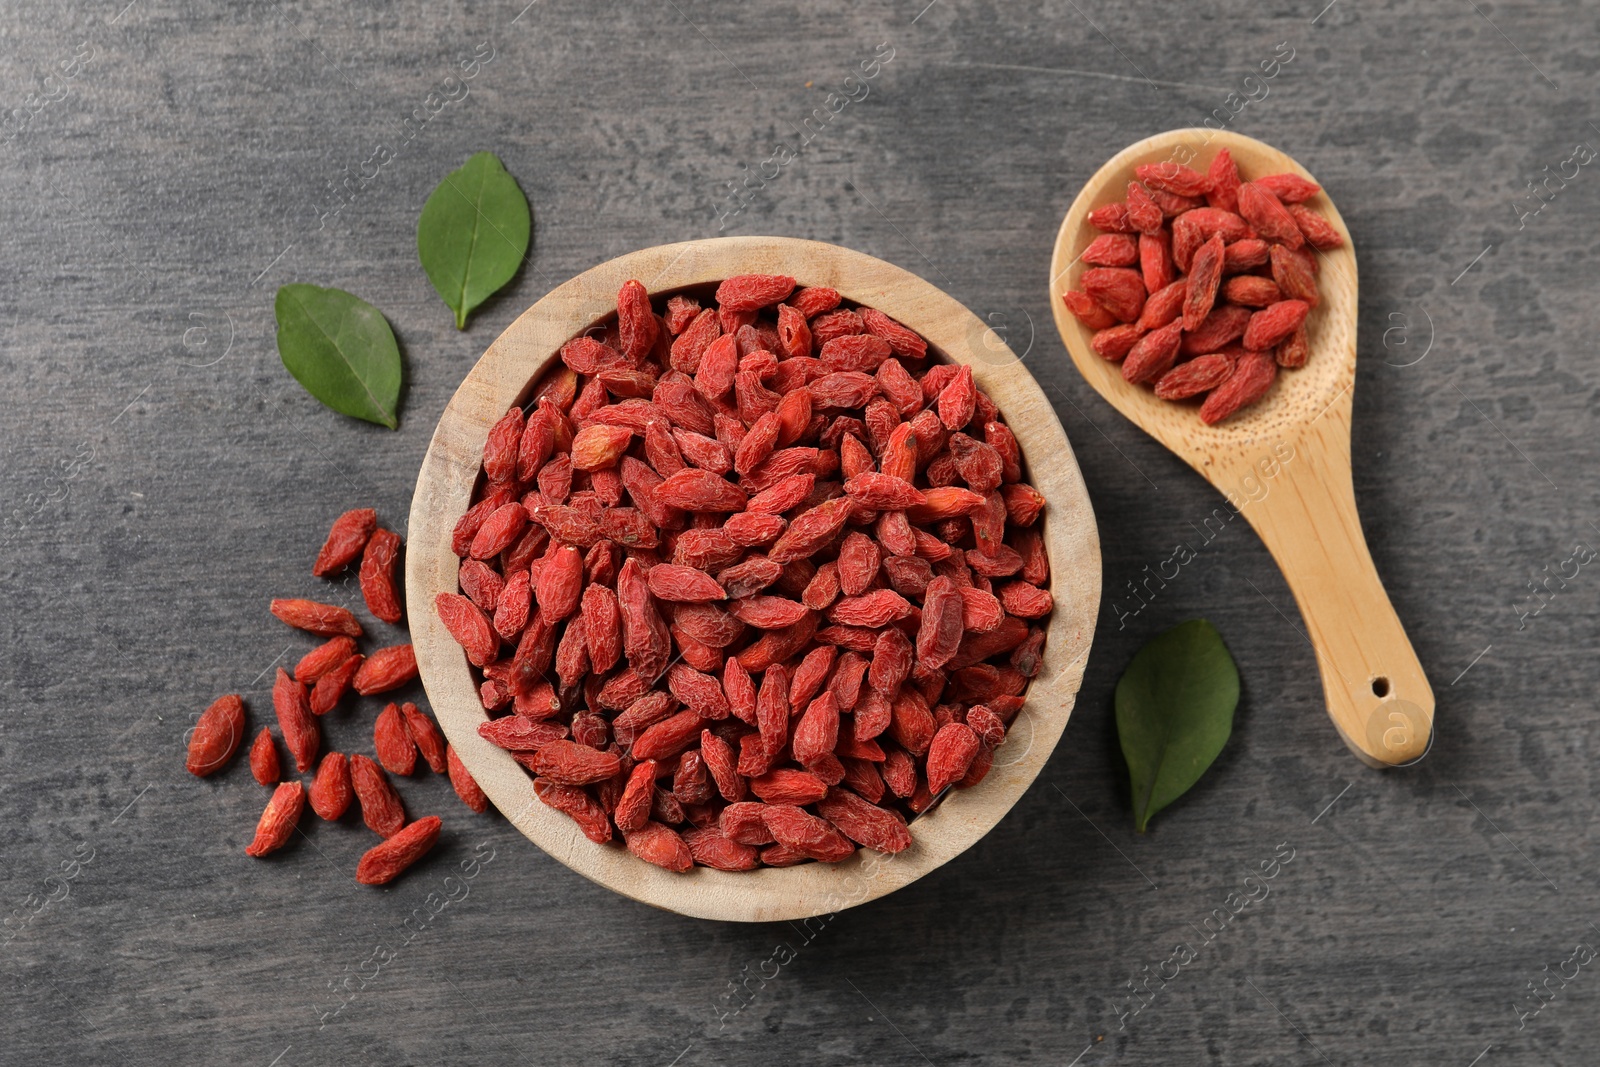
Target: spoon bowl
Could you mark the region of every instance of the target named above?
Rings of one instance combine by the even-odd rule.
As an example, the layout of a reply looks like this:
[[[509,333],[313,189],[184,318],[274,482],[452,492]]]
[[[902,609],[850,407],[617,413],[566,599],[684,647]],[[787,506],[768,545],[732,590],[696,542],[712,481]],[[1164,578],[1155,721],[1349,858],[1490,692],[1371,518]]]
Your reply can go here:
[[[1422,757],[1430,743],[1434,705],[1432,690],[1372,563],[1355,506],[1350,464],[1350,422],[1355,379],[1358,293],[1355,253],[1347,227],[1324,191],[1305,204],[1327,219],[1344,239],[1341,248],[1318,253],[1320,302],[1305,321],[1312,354],[1303,368],[1280,372],[1266,396],[1215,426],[1202,423],[1196,405],[1159,400],[1150,388],[1123,380],[1119,364],[1101,358],[1090,346],[1092,332],[1067,310],[1062,297],[1088,268],[1078,257],[1099,232],[1086,219],[1092,209],[1121,200],[1139,165],[1171,161],[1204,172],[1220,149],[1227,148],[1245,180],[1285,171],[1316,180],[1291,157],[1259,141],[1226,131],[1183,129],[1155,135],[1120,151],[1091,177],[1069,209],[1058,234],[1051,265],[1050,299],[1059,331],[1074,362],[1089,384],[1120,412],[1184,460],[1224,494],[1231,509],[1251,522],[1282,570],[1305,620],[1305,635],[1316,652],[1329,714],[1349,748],[1372,766],[1403,765]]]

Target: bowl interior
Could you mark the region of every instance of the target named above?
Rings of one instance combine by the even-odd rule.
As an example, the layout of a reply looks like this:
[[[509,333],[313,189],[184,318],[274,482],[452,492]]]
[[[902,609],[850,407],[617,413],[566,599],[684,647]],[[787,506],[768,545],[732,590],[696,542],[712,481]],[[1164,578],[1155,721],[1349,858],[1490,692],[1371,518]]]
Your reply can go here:
[[[954,857],[992,828],[1035,778],[1066,725],[1086,661],[1100,596],[1099,546],[1090,503],[1069,445],[1049,403],[1020,362],[976,316],[924,280],[872,257],[830,245],[787,238],[724,238],[644,249],[601,264],[549,292],[496,339],[463,382],[439,422],[421,469],[412,508],[406,561],[408,613],[421,676],[439,722],[459,756],[500,810],[531,840],[573,870],[628,897],[690,916],[739,921],[772,921],[828,914],[891,892]],[[700,867],[679,875],[646,864],[617,844],[598,845],[583,837],[572,820],[536,799],[530,777],[510,755],[479,737],[476,726],[487,719],[465,656],[437,619],[432,604],[437,593],[457,591],[458,560],[450,548],[451,533],[480,476],[482,450],[491,426],[509,407],[524,400],[565,341],[614,315],[616,293],[623,282],[636,277],[656,298],[749,272],[795,275],[800,284],[833,286],[848,300],[879,309],[921,333],[946,360],[972,364],[975,378],[1004,413],[1029,463],[1030,480],[1047,498],[1043,530],[1056,606],[1048,625],[1042,667],[988,777],[975,787],[954,791],[914,822],[912,847],[894,857],[863,850],[842,862],[729,873]]]
[[[1312,354],[1304,367],[1280,373],[1265,398],[1213,427],[1199,421],[1198,401],[1178,403],[1157,399],[1149,386],[1130,384],[1121,377],[1120,366],[1097,355],[1090,346],[1091,331],[1067,310],[1061,295],[1078,286],[1082,273],[1090,267],[1078,258],[1099,232],[1085,217],[1094,208],[1123,199],[1139,165],[1174,161],[1204,172],[1221,148],[1228,148],[1245,180],[1288,171],[1316,180],[1297,160],[1259,141],[1235,133],[1200,128],[1170,131],[1133,144],[1113,157],[1087,182],[1063,220],[1053,252],[1049,297],[1058,329],[1077,367],[1091,385],[1121,412],[1200,469],[1220,452],[1259,446],[1290,435],[1338,402],[1348,403],[1356,366],[1357,267],[1349,232],[1325,190],[1306,201],[1306,206],[1327,218],[1345,239],[1342,248],[1318,253],[1320,303],[1306,319]]]

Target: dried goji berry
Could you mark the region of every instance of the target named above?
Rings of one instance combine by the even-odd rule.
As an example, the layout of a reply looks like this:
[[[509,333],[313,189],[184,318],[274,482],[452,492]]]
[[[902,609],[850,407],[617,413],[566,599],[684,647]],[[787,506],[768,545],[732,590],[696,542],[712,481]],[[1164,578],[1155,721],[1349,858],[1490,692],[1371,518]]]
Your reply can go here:
[[[977,736],[966,723],[952,722],[942,727],[931,741],[927,756],[927,778],[929,791],[936,796],[965,775],[981,746]]]
[[[313,566],[313,575],[317,577],[331,577],[343,570],[360,556],[376,526],[377,518],[375,510],[370,507],[346,511],[335,520],[323,545],[319,551]]]
[[[822,502],[796,517],[768,553],[768,558],[779,563],[786,563],[811,556],[818,551],[842,529],[853,513],[853,506],[847,498],[836,498]]]
[[[342,817],[353,799],[353,791],[347,756],[339,752],[328,752],[321,760],[308,792],[308,800],[315,813],[324,820],[333,821]]]
[[[726,600],[726,592],[712,576],[696,568],[675,564],[666,563],[654,565],[646,575],[649,590],[654,596],[664,601],[681,602],[703,602]]]
[[[1227,418],[1241,408],[1259,399],[1271,386],[1276,376],[1277,364],[1268,352],[1248,352],[1235,362],[1231,376],[1209,394],[1201,408],[1200,417],[1204,423],[1213,424]]]
[[[1226,305],[1213,309],[1197,330],[1185,333],[1180,346],[1180,356],[1208,354],[1219,350],[1242,336],[1250,321],[1252,314],[1250,309],[1231,305]]]
[[[677,713],[647,728],[632,744],[630,754],[637,760],[662,760],[678,754],[690,746],[697,737],[704,724],[704,717],[697,711],[689,709]]]
[[[1182,317],[1183,330],[1196,331],[1211,311],[1217,295],[1222,276],[1224,257],[1224,243],[1221,233],[1213,235],[1198,248],[1192,258],[1186,281]]]
[[[1233,362],[1228,356],[1217,354],[1208,354],[1190,360],[1168,371],[1156,382],[1155,395],[1161,399],[1176,400],[1189,398],[1209,391],[1221,383],[1232,373]]]
[[[217,698],[201,715],[189,737],[186,764],[186,768],[190,773],[203,777],[214,773],[226,764],[241,744],[245,729],[245,713],[241,696],[229,694]]]
[[[363,819],[368,828],[386,838],[394,835],[404,824],[404,810],[399,796],[379,765],[361,753],[349,756],[349,768],[353,791],[361,807]]]
[[[1167,372],[1173,365],[1178,356],[1184,325],[1181,320],[1175,320],[1168,324],[1145,334],[1133,345],[1122,365],[1122,377],[1130,382],[1154,381]]]
[[[1207,173],[1211,186],[1205,195],[1209,206],[1229,211],[1236,210],[1240,178],[1237,167],[1227,148],[1221,148],[1210,163]]]
[[[817,812],[846,836],[860,845],[891,854],[903,851],[911,845],[911,836],[903,818],[894,812],[870,802],[851,792],[833,787],[823,799],[816,803]]]
[[[1270,192],[1285,205],[1301,203],[1320,192],[1320,186],[1298,175],[1287,172],[1265,176],[1255,179],[1256,184]]]
[[[511,715],[503,718],[491,720],[478,724],[478,734],[498,747],[510,751],[534,752],[552,742],[566,737],[569,729],[564,725],[542,721],[534,721],[519,715]]]
[[[306,685],[314,685],[318,679],[353,656],[357,650],[356,642],[352,638],[342,635],[332,638],[304,655],[293,670],[295,679]]]
[[[323,636],[345,635],[354,638],[362,636],[362,628],[351,612],[344,608],[304,599],[280,599],[271,600],[270,609],[272,614],[292,627]]]
[[[1137,232],[1129,218],[1126,204],[1120,200],[1092,209],[1087,213],[1086,220],[1098,229],[1109,232],[1132,233]]]
[[[397,688],[416,678],[418,671],[413,647],[409,643],[377,649],[368,656],[354,675],[353,685],[357,692],[363,695],[371,695]]]
[[[1299,248],[1304,241],[1304,237],[1294,218],[1270,189],[1254,181],[1247,181],[1240,185],[1238,195],[1238,212],[1254,229],[1257,235],[1271,242],[1281,243],[1291,248]]]
[[[398,705],[390,702],[379,715],[374,724],[374,748],[379,762],[390,774],[411,775],[415,769],[417,750],[406,727]]]
[[[1079,258],[1084,262],[1099,266],[1120,267],[1134,265],[1139,259],[1138,242],[1130,235],[1107,233],[1096,238],[1080,253]]]
[[[1137,181],[1130,181],[1126,187],[1126,201],[1127,221],[1142,234],[1151,234],[1160,230],[1163,220],[1163,214],[1159,205],[1152,199],[1146,186]]]
[[[358,863],[356,877],[359,883],[367,885],[386,885],[427,853],[437,841],[443,821],[437,816],[427,816],[407,825],[385,841],[368,850]]]
[[[282,780],[278,753],[270,730],[263,726],[253,743],[249,755],[249,762],[253,778],[260,784],[266,786],[276,785]]]
[[[1092,331],[1100,331],[1114,326],[1118,321],[1112,313],[1086,293],[1075,290],[1070,290],[1063,294],[1064,301],[1070,312],[1087,328]]]
[[[453,747],[447,747],[446,752],[448,775],[453,788],[461,800],[474,812],[481,813],[488,809],[488,798],[462,762]]]
[[[648,292],[640,281],[630,279],[622,284],[617,299],[618,327],[619,339],[623,353],[635,365],[642,364],[650,352],[656,341],[658,327],[656,318],[651,308]]]
[[[716,304],[731,310],[752,310],[770,306],[781,302],[794,291],[795,279],[791,277],[776,275],[749,274],[730,277],[720,283],[715,295]]]
[[[332,709],[350,687],[353,679],[365,662],[365,658],[357,653],[318,679],[310,696],[309,707],[313,715],[322,716]]]
[[[1169,160],[1159,163],[1138,165],[1134,170],[1139,180],[1154,188],[1163,190],[1182,196],[1201,196],[1211,190],[1211,180],[1193,169]]]
[[[644,826],[632,832],[623,832],[628,850],[641,859],[674,872],[683,872],[692,868],[694,860],[691,850],[682,837],[673,829],[659,822],[646,822]]]
[[[1253,314],[1243,335],[1244,348],[1257,351],[1270,349],[1288,338],[1305,320],[1310,309],[1303,300],[1283,300],[1262,309]]]
[[[828,822],[806,812],[797,806],[785,804],[768,804],[762,814],[767,826],[779,845],[821,862],[837,862],[847,857],[855,851],[855,846]]]
[[[482,560],[495,556],[515,542],[522,534],[528,523],[528,512],[519,502],[512,502],[501,507],[488,516],[474,537],[468,552],[472,558]]]
[[[1344,243],[1343,235],[1325,218],[1299,204],[1289,204],[1286,209],[1303,235],[1306,243],[1321,252],[1341,247]]]
[[[1141,272],[1128,268],[1095,267],[1085,271],[1080,280],[1084,292],[1106,309],[1120,322],[1130,323],[1137,319],[1142,311],[1147,293]]]
[[[568,815],[577,823],[580,829],[590,840],[600,844],[608,843],[612,839],[611,823],[602,806],[583,789],[538,776],[534,781],[535,795],[545,804]]]
[[[1290,336],[1277,347],[1274,358],[1280,368],[1297,368],[1305,365],[1309,357],[1310,348],[1308,334],[1303,323]]]
[[[294,831],[304,806],[305,792],[303,784],[297,780],[278,785],[259,819],[253,841],[245,850],[251,857],[261,857],[285,845]]]
[[[281,733],[299,771],[304,772],[310,770],[314,763],[321,741],[319,729],[310,709],[308,695],[304,685],[296,681],[279,667],[273,687],[273,702]]]
[[[845,492],[863,507],[875,510],[902,510],[923,505],[927,502],[926,494],[912,485],[909,479],[886,473],[864,472],[849,479],[844,485]]]
[[[533,758],[533,767],[537,775],[568,785],[587,785],[612,777],[620,770],[620,762],[616,755],[594,749],[571,740],[558,740],[541,747]]]

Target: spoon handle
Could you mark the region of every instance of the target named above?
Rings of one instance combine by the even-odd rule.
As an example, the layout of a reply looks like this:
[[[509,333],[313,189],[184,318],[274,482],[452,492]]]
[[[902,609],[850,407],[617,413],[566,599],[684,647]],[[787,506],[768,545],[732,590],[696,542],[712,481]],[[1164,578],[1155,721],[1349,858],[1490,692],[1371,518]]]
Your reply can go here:
[[[1304,428],[1290,444],[1279,443],[1272,457],[1234,470],[1243,512],[1277,562],[1297,602],[1318,661],[1329,714],[1351,751],[1373,766],[1394,766],[1419,759],[1429,746],[1435,702],[1431,687],[1376,571],[1361,529],[1353,492],[1347,425],[1335,413]]]

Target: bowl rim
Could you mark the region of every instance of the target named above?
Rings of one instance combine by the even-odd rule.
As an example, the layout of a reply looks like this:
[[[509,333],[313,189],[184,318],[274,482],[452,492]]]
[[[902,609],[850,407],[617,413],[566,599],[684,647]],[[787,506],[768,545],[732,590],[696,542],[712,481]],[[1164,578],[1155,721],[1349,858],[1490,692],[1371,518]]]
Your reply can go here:
[[[888,894],[956,857],[988,832],[1032,784],[1064,731],[1086,665],[1100,603],[1101,569],[1098,535],[1087,491],[1066,435],[1038,383],[992,329],[960,303],[917,275],[865,254],[825,243],[786,237],[726,237],[649,247],[605,261],[552,289],[506,328],[470,370],[440,417],[420,469],[410,514],[406,564],[407,611],[421,679],[445,735],[483,790],[516,828],[553,858],[585,877],[631,899],[688,916],[731,921],[781,921],[827,915]],[[616,293],[624,281],[636,278],[655,296],[748,273],[783,273],[805,285],[834,287],[849,301],[874,307],[915,329],[948,360],[972,365],[976,381],[1000,407],[1030,463],[1031,481],[1048,500],[1043,530],[1056,606],[1049,623],[1042,665],[989,775],[977,786],[953,792],[916,820],[912,847],[893,857],[862,849],[843,862],[728,873],[698,866],[683,875],[662,870],[633,856],[618,842],[602,845],[587,840],[571,819],[536,800],[529,774],[507,753],[477,735],[477,726],[486,719],[464,654],[439,621],[432,606],[436,593],[457,591],[458,559],[450,548],[451,534],[477,479],[488,430],[557,359],[558,346],[614,313]]]

